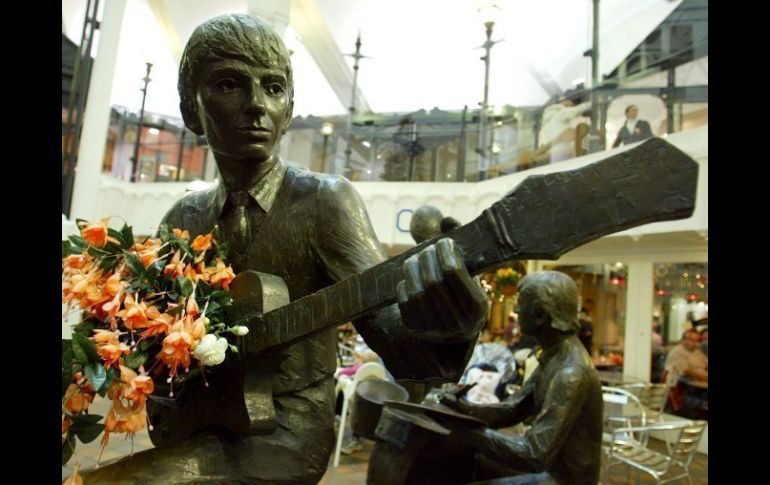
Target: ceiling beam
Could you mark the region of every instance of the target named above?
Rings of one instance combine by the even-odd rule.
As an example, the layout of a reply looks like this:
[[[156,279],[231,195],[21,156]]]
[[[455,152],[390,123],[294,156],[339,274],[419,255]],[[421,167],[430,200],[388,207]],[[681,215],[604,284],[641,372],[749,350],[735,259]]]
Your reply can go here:
[[[167,39],[169,48],[174,59],[177,64],[181,61],[182,49],[182,44],[177,30],[171,17],[166,0],[148,0],[149,5],[154,15],[159,26]]]
[[[318,7],[315,0],[292,0],[290,20],[290,24],[299,36],[303,44],[327,80],[344,107],[350,107],[353,82],[353,73],[338,45],[336,43],[323,16]],[[372,112],[360,88],[360,83],[356,91],[356,113]]]

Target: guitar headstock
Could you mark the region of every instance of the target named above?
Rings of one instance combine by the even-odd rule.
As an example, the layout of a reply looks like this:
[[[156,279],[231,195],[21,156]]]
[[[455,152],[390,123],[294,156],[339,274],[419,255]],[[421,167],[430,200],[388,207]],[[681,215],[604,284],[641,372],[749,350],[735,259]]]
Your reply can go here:
[[[517,186],[473,221],[442,236],[454,239],[462,251],[467,268],[474,275],[498,266],[506,261],[532,259],[554,260],[570,250],[603,236],[652,222],[687,218],[694,212],[697,183],[698,165],[692,158],[663,139],[653,138],[633,148],[577,169],[527,177]],[[435,240],[430,240],[417,247],[414,252]]]

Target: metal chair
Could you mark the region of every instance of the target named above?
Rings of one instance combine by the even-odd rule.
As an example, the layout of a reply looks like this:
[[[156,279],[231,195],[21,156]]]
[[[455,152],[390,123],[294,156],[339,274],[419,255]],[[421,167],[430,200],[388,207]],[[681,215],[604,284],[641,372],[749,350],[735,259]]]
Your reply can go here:
[[[375,379],[386,380],[386,370],[381,364],[374,362],[366,362],[356,372],[352,378],[347,378],[343,376],[338,377],[335,393],[342,392],[343,396],[343,403],[340,418],[338,434],[334,454],[333,466],[338,467],[344,435],[346,420],[349,414],[349,409],[353,399],[357,387],[360,382],[366,379]]]
[[[648,424],[661,424],[666,423],[662,415],[668,399],[669,387],[664,383],[633,383],[631,384],[622,384],[620,388],[627,390],[637,396],[646,410]],[[669,437],[666,433],[666,447],[670,451]]]
[[[637,433],[627,433],[626,435],[613,437],[614,432],[620,428],[626,428],[634,426],[644,426],[648,425],[646,410],[637,396],[625,389],[608,386],[602,386],[602,392],[604,404],[603,427],[603,448],[605,453],[609,453],[610,447],[613,443],[613,439],[618,439],[620,444],[641,444],[647,436]]]
[[[650,474],[658,484],[666,483],[681,478],[687,478],[688,483],[692,483],[689,469],[706,426],[707,421],[677,421],[643,426],[620,428],[614,430],[612,441],[607,458],[604,476],[606,480],[609,476],[610,467],[620,464],[624,464]],[[650,449],[646,445],[621,442],[624,437],[631,433],[648,434],[653,431],[664,431],[677,433],[677,437],[667,455]]]

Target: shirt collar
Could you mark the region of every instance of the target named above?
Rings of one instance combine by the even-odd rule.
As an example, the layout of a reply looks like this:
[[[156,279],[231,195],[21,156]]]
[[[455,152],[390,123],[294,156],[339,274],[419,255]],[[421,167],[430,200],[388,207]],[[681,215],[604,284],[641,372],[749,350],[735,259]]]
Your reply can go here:
[[[251,198],[255,200],[262,209],[267,213],[272,207],[284,180],[287,170],[286,164],[279,158],[270,171],[251,188],[248,191]],[[217,214],[221,214],[227,199],[228,191],[224,184],[220,181],[215,200],[215,206]]]

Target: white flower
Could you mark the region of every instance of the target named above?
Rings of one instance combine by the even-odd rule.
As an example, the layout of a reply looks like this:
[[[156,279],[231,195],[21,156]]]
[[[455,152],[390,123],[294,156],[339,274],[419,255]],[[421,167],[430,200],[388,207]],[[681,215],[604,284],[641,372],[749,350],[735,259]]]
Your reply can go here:
[[[243,336],[248,335],[249,331],[248,327],[244,326],[235,326],[230,328],[231,332],[237,336]]]
[[[225,353],[229,345],[226,339],[221,337],[217,338],[214,334],[206,334],[195,348],[193,352],[193,356],[205,365],[210,366],[221,364],[225,358]]]

